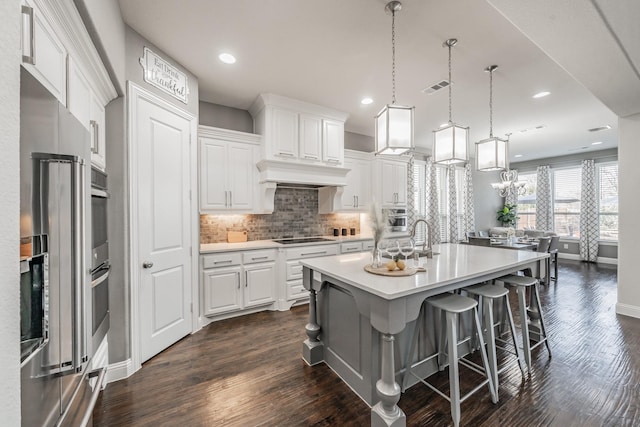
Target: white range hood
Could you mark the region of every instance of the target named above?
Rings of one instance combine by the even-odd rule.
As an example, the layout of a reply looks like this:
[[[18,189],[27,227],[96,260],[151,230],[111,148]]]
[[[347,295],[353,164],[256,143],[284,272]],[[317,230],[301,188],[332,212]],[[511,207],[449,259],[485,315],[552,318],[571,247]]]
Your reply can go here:
[[[272,213],[274,208],[274,201],[275,191],[278,184],[292,184],[297,186],[301,186],[317,188],[333,187],[337,190],[329,192],[339,199],[342,193],[341,188],[346,185],[346,176],[350,169],[336,166],[329,166],[314,164],[307,164],[298,162],[269,160],[262,160],[256,164],[259,171],[259,181],[261,188],[261,194],[263,213]],[[334,203],[341,203],[337,199]]]

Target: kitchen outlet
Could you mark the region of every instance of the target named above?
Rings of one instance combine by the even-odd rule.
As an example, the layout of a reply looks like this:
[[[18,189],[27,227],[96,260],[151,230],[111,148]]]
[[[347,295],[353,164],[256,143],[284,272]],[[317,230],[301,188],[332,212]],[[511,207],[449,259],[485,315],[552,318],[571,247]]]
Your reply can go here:
[[[565,243],[563,246],[564,249],[568,249],[569,245],[568,247],[568,244]]]

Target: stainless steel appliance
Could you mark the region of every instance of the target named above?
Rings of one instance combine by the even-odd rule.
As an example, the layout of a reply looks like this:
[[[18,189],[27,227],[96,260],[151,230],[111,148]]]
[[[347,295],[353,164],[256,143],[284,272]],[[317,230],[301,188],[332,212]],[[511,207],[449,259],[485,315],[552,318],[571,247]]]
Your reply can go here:
[[[389,227],[391,232],[406,232],[408,229],[408,219],[406,209],[384,209],[384,213],[388,216]]]
[[[91,287],[92,315],[92,348],[96,350],[108,332],[110,322],[109,315],[109,277],[110,269],[107,230],[107,202],[109,195],[107,191],[107,175],[99,169],[91,168],[91,214],[92,244]]]
[[[86,187],[89,177],[86,161],[89,157],[89,132],[34,78],[21,67],[21,140],[20,144],[21,196],[21,386],[22,424],[26,426],[87,425],[91,414],[91,402],[95,403],[99,387],[92,394],[88,377],[103,376],[104,372],[88,372],[88,335],[86,326],[89,271],[85,266],[90,254],[85,235],[86,214],[89,197]]]

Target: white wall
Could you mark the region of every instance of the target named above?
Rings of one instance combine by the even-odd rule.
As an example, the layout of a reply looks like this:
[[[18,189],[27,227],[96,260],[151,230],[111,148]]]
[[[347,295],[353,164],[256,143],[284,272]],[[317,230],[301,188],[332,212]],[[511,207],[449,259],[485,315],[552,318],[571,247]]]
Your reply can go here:
[[[19,305],[19,192],[19,85],[20,58],[19,54],[20,38],[20,0],[9,0],[0,2],[0,14],[3,22],[0,28],[0,88],[0,127],[2,134],[0,141],[0,200],[0,363],[2,370],[0,377],[0,423],[4,426],[20,426],[20,396]]]
[[[637,267],[639,252],[637,248],[640,240],[640,228],[637,223],[640,216],[640,197],[638,197],[638,185],[640,181],[640,168],[638,168],[638,160],[640,156],[640,113],[619,120],[619,227],[618,266],[618,302],[615,309],[618,313],[640,318],[640,284]]]

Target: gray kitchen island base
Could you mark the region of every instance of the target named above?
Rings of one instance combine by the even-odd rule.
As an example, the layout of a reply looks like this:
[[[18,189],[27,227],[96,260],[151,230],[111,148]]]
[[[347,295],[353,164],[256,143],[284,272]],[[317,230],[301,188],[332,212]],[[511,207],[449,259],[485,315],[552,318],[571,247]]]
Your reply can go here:
[[[310,291],[309,322],[305,327],[308,338],[303,344],[303,357],[308,364],[314,365],[323,361],[335,372],[371,407],[371,424],[383,426],[406,426],[406,416],[397,405],[400,398],[405,362],[411,336],[423,302],[428,297],[496,278],[528,268],[538,276],[547,253],[503,250],[466,245],[442,244],[437,257],[426,261],[427,272],[411,276],[391,278],[369,274],[363,270],[370,254],[349,254],[303,260],[303,286]],[[420,339],[414,363],[435,352],[434,334],[425,334]],[[439,370],[434,361],[418,364],[414,370],[418,376],[427,377]],[[438,320],[430,309],[418,320],[431,326],[423,330],[432,330]],[[469,352],[468,342],[458,346],[461,355]],[[408,379],[407,387],[415,383],[416,379]],[[471,325],[470,319],[463,324]]]

